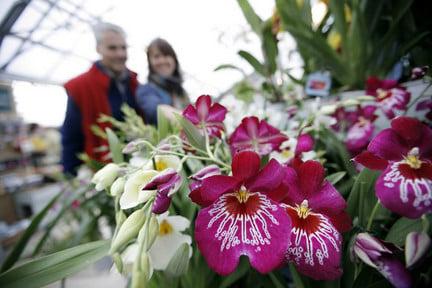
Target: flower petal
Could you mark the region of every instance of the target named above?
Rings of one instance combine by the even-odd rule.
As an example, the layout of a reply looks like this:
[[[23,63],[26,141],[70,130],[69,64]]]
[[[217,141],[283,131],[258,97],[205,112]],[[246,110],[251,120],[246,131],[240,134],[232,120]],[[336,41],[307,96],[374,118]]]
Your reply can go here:
[[[276,160],[272,159],[267,164],[256,176],[251,178],[246,185],[249,191],[253,192],[257,191],[258,192],[267,192],[272,190],[278,187],[282,181],[283,171],[281,166]]]
[[[254,176],[258,173],[260,166],[260,158],[258,154],[252,151],[242,151],[235,154],[232,163],[232,172],[234,177],[241,181],[245,181]]]
[[[247,255],[252,266],[261,273],[267,273],[279,266],[283,261],[286,248],[286,242],[290,233],[291,225],[289,217],[281,207],[261,193],[251,193],[246,203],[239,203],[234,193],[225,193],[214,204],[200,211],[196,220],[195,231],[195,237],[198,246],[210,268],[222,275],[227,275],[234,271],[238,264],[241,255]]]
[[[388,165],[388,161],[375,155],[368,151],[363,151],[363,152],[355,157],[354,160],[355,161],[360,164],[370,169],[377,170],[384,170]]]
[[[406,238],[405,251],[405,255],[406,267],[409,268],[413,266],[428,254],[431,244],[431,240],[428,234],[424,232],[410,232]]]
[[[392,162],[380,176],[377,181],[375,186],[376,194],[383,205],[390,210],[400,215],[410,218],[416,218],[420,217],[425,213],[432,212],[432,174],[431,176],[432,167],[432,163],[423,163],[421,168],[417,169],[412,168],[403,162]]]
[[[211,97],[208,95],[201,95],[197,100],[195,106],[196,104],[197,115],[198,113],[198,118],[200,122],[205,122],[209,113],[210,108],[211,104]]]
[[[151,262],[155,270],[165,270],[178,248],[184,243],[191,244],[192,241],[191,236],[182,234],[177,232],[173,232],[167,235],[157,237],[155,241],[148,252],[151,259]]]
[[[321,214],[315,213],[310,213],[305,219],[298,217],[297,212],[292,207],[288,207],[287,211],[292,221],[292,229],[286,256],[288,261],[293,261],[298,271],[316,280],[332,280],[342,276],[342,270],[340,267],[340,263],[342,243],[342,237],[338,231],[333,226],[328,218]]]
[[[325,173],[324,169],[321,164],[317,161],[309,160],[302,164],[299,168],[298,173],[300,188],[306,198],[312,196],[315,192],[319,191],[323,183]]]
[[[199,120],[197,112],[195,108],[192,104],[189,104],[184,110],[182,114],[183,116],[191,122],[196,125],[199,123]]]
[[[133,174],[127,179],[124,187],[124,191],[120,198],[120,205],[121,209],[128,209],[136,206],[141,203],[145,202],[148,198],[147,199],[140,196],[141,189],[155,176],[157,175],[157,172],[153,170],[149,170],[145,171],[139,170]]]
[[[297,155],[303,152],[307,152],[312,150],[313,149],[314,141],[312,137],[308,134],[303,134],[298,137],[298,139],[297,144],[295,150],[295,154]]]
[[[209,111],[209,114],[207,118],[207,122],[223,122],[225,118],[227,111],[227,109],[222,105],[218,103],[214,103],[211,107]]]
[[[409,151],[409,148],[404,146],[403,140],[396,132],[391,129],[385,129],[379,133],[375,138],[371,140],[370,144],[368,146],[367,150],[379,157],[387,160],[396,161],[403,159],[403,155],[407,155]]]
[[[417,119],[409,117],[399,117],[392,120],[391,125],[392,129],[402,138],[403,138],[409,147],[416,147],[418,143],[422,136],[423,124]]]
[[[220,175],[216,175],[207,178],[203,180],[201,188],[196,192],[200,195],[191,199],[200,206],[207,206],[211,204],[218,199],[220,195],[224,194],[224,193],[233,191],[237,189],[240,183],[238,179],[230,176]],[[199,200],[196,202],[193,200]]]
[[[377,269],[394,287],[399,288],[407,288],[412,287],[412,279],[406,268],[404,266],[398,259],[390,255],[385,255],[377,261]]]

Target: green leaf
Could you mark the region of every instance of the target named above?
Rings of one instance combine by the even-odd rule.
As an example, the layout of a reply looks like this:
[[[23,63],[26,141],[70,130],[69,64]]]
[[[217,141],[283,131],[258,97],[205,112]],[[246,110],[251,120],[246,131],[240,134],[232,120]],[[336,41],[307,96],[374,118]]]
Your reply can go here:
[[[106,132],[108,139],[109,146],[113,162],[119,164],[117,163],[121,163],[124,161],[121,144],[118,138],[114,132],[109,128],[106,128]]]
[[[226,288],[230,287],[237,281],[246,275],[250,268],[247,258],[245,256],[241,256],[240,261],[240,263],[235,271],[229,275],[223,278],[223,280],[220,285],[219,288]]]
[[[274,272],[270,272],[269,275],[270,278],[272,282],[273,286],[273,287],[278,288],[284,288],[285,286],[283,284],[283,279],[278,279],[278,278],[275,274]]]
[[[109,239],[85,244],[58,252],[50,255],[33,260],[10,270],[0,275],[0,287],[5,288],[22,288],[20,287],[32,288],[41,287],[62,279],[81,270],[108,254],[110,243]]]
[[[263,30],[262,48],[265,59],[265,63],[268,75],[270,75],[274,74],[277,68],[276,58],[277,58],[278,53],[277,40],[272,31],[272,25],[270,21],[269,22],[265,27]]]
[[[159,105],[157,109],[157,124],[158,136],[158,140],[160,141],[168,136],[172,130],[171,128],[171,124],[170,122],[162,111],[162,110]]]
[[[365,168],[357,177],[352,189],[347,200],[347,210],[353,219],[358,216],[359,220],[359,224],[364,227],[365,227],[368,221],[371,212],[377,201],[374,191],[375,182],[379,175],[379,171],[375,171]]]
[[[256,71],[258,73],[265,77],[266,77],[267,73],[266,72],[265,66],[261,63],[252,55],[249,52],[242,50],[238,52],[239,57],[240,56],[248,62]]]
[[[178,114],[175,114],[177,120],[182,128],[183,128],[186,135],[190,144],[194,147],[204,150],[206,149],[205,142],[205,138],[200,132],[189,120]]]
[[[348,172],[342,171],[341,172],[337,172],[327,176],[326,179],[327,180],[332,184],[334,185],[340,181],[347,173]]]
[[[218,66],[212,71],[218,71],[227,69],[231,69],[236,70],[240,72],[245,76],[246,76],[246,73],[239,67],[232,64],[223,64]]]
[[[291,273],[293,279],[294,285],[294,287],[299,288],[306,288],[305,284],[304,284],[302,279],[300,275],[297,271],[294,265],[293,264],[289,264],[289,269]]]
[[[406,236],[411,232],[415,231],[419,232],[422,231],[423,226],[422,225],[422,220],[420,219],[410,219],[402,217],[395,222],[388,233],[385,239],[385,240],[393,243],[400,246],[404,245]]]
[[[253,98],[256,92],[254,87],[246,80],[243,80],[234,85],[233,93],[236,98],[247,103],[253,102]]]
[[[186,273],[188,269],[189,261],[189,257],[190,249],[191,249],[188,243],[183,243],[177,250],[165,269],[165,273],[171,277],[178,277]]]
[[[18,242],[5,260],[1,268],[0,272],[4,272],[10,268],[18,261],[20,256],[24,250],[30,239],[37,230],[39,225],[53,205],[57,202],[58,198],[62,195],[63,191],[62,191],[51,199],[51,200],[39,213],[35,215],[31,222],[29,226],[25,231]]]
[[[262,22],[263,22],[260,17],[256,14],[252,7],[247,0],[237,0],[238,3],[246,19],[254,32],[260,37],[261,37]]]

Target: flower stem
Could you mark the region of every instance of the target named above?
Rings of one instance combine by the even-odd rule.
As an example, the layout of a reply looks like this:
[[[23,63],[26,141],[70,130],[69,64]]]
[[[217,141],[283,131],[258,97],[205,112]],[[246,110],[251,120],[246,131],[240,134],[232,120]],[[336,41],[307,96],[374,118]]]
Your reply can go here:
[[[430,225],[430,223],[426,216],[426,214],[423,214],[421,218],[422,218],[422,220],[423,232],[428,233]]]
[[[379,206],[380,208],[380,202],[378,199],[373,209],[367,224],[366,229],[368,231],[369,231],[372,225],[373,221],[375,217],[376,211],[377,213]]]

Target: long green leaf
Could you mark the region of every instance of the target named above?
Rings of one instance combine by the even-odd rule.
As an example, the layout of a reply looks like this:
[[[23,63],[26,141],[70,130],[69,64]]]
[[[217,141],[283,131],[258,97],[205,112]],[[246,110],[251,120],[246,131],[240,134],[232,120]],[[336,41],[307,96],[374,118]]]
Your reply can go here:
[[[326,177],[326,181],[327,180],[332,184],[334,185],[342,179],[347,173],[344,171],[340,171],[342,172],[337,172],[330,175]]]
[[[109,146],[113,162],[116,163],[120,163],[124,161],[121,144],[118,138],[114,132],[109,128],[106,128],[106,131],[108,139]]]
[[[170,133],[171,129],[171,125],[170,122],[164,114],[162,109],[158,105],[157,112],[157,124],[158,136],[158,140],[160,141],[167,137]]]
[[[83,195],[86,192],[94,188],[90,185],[82,187],[81,187],[77,190],[75,192],[63,205],[61,209],[53,219],[47,226],[45,229],[44,235],[41,238],[38,243],[35,247],[32,254],[32,257],[34,257],[39,253],[49,236],[52,230],[62,218],[62,217],[70,208],[73,202]],[[86,201],[90,200],[88,199],[83,203],[80,204],[83,205]]]
[[[250,268],[248,261],[243,255],[240,259],[240,262],[236,270],[232,273],[226,277],[225,276],[219,287],[220,288],[224,288],[231,287],[232,285],[246,274]]]
[[[260,37],[261,37],[262,22],[261,18],[257,15],[250,4],[247,0],[237,0],[238,3],[246,19],[254,32]]]
[[[353,219],[358,216],[359,220],[359,224],[362,226],[366,226],[371,212],[377,200],[374,192],[374,188],[375,182],[378,176],[379,172],[371,170],[365,168],[358,176],[354,184],[349,196],[347,200],[347,210]]]
[[[41,287],[62,279],[83,269],[90,264],[102,258],[108,253],[110,245],[110,240],[103,240],[85,244],[65,250],[46,256],[33,260],[10,270],[0,275],[0,287],[5,288],[19,288],[23,287],[30,288],[34,288]]]
[[[31,237],[37,230],[41,222],[44,218],[48,212],[56,202],[61,195],[62,195],[63,191],[62,191],[51,199],[51,200],[39,213],[35,215],[31,222],[29,226],[21,237],[20,239],[8,256],[4,262],[1,268],[0,272],[4,272],[13,266],[18,260],[25,248]]]
[[[189,120],[178,114],[175,114],[177,120],[182,128],[183,128],[186,135],[190,144],[193,146],[202,150],[206,150],[205,142],[205,138],[199,131]]]
[[[239,57],[240,56],[248,62],[256,71],[258,73],[265,77],[267,76],[266,70],[264,65],[258,61],[255,57],[248,52],[242,50],[238,52]]]
[[[291,273],[293,279],[294,285],[294,287],[299,288],[306,288],[305,284],[304,284],[302,279],[300,275],[297,271],[294,265],[293,264],[289,264],[289,269]]]

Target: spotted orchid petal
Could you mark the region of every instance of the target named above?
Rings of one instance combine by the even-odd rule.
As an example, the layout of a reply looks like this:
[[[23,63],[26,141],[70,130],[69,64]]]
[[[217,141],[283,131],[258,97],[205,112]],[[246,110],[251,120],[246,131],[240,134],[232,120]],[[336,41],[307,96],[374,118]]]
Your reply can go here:
[[[271,161],[259,171],[259,156],[255,152],[243,151],[234,155],[232,166],[233,176],[216,175],[204,179],[201,188],[202,196],[206,198],[208,205],[199,212],[195,225],[195,237],[198,247],[209,265],[213,270],[222,275],[226,275],[234,271],[238,264],[240,256],[244,255],[248,257],[252,267],[262,273],[267,273],[279,266],[283,261],[291,225],[291,221],[283,208],[267,196],[272,191],[268,190],[279,185],[282,179],[282,174],[278,172],[282,167],[275,161]]]

